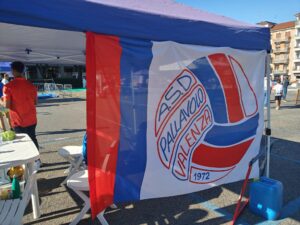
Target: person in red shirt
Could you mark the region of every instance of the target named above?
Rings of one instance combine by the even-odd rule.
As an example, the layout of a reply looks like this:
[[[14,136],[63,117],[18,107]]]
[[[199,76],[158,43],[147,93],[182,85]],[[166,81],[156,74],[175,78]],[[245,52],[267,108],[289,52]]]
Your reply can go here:
[[[0,104],[9,109],[11,125],[13,129],[16,133],[24,133],[28,134],[38,149],[39,147],[35,132],[37,123],[36,107],[37,99],[37,91],[34,85],[23,77],[23,73],[25,68],[24,63],[16,61],[11,64],[11,68],[14,80],[5,85],[3,89],[3,97]]]

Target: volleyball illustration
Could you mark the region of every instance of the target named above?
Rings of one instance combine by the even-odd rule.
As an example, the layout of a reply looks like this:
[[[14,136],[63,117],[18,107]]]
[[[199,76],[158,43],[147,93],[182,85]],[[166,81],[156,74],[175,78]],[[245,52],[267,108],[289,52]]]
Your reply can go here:
[[[159,158],[164,167],[169,170],[177,179],[194,183],[210,183],[223,178],[231,172],[243,157],[249,148],[255,137],[259,119],[257,99],[243,68],[237,59],[229,55],[221,53],[217,53],[196,59],[185,68],[178,74],[176,74],[161,96],[156,112],[154,126],[157,146],[157,150]]]

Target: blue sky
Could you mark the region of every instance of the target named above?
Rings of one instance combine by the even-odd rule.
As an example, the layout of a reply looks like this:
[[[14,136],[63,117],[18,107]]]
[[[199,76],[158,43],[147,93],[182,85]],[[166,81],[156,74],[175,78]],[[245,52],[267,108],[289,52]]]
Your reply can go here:
[[[250,23],[256,23],[265,20],[278,23],[292,20],[296,20],[295,19],[294,15],[300,11],[300,0],[176,0],[176,1],[193,7],[202,9],[206,11],[226,16],[242,21]]]

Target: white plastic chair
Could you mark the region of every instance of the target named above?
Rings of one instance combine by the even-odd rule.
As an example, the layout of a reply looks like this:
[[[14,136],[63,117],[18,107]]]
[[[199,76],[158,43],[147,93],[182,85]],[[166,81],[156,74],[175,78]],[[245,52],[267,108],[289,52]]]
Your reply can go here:
[[[59,148],[58,154],[70,163],[70,167],[64,172],[68,174],[62,184],[66,184],[68,179],[75,173],[80,170],[85,169],[85,166],[83,162],[82,150],[82,146],[65,146],[60,149]]]
[[[89,196],[85,193],[89,192],[88,176],[88,172],[87,170],[83,170],[76,173],[71,176],[67,182],[67,186],[73,190],[84,202],[84,206],[80,212],[76,217],[70,224],[71,225],[75,225],[79,223],[79,222],[87,212],[90,208],[90,201]],[[104,211],[103,211],[97,215],[98,220],[99,220],[102,225],[109,225],[105,218],[104,217]],[[113,208],[118,208],[114,204],[109,207]]]
[[[34,171],[33,174],[28,177],[22,197],[18,199],[5,200],[1,200],[0,203],[0,224],[3,225],[18,225],[22,224],[22,218],[25,211],[27,205],[28,205],[34,182],[36,178],[36,172],[38,171]]]

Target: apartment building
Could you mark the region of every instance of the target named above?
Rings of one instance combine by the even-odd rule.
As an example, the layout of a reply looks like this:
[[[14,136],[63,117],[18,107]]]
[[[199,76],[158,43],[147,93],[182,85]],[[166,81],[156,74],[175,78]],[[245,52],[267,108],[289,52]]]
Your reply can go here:
[[[293,63],[294,53],[295,31],[295,21],[291,21],[274,25],[271,29],[271,44],[272,48],[271,57],[271,70],[273,78],[276,79],[282,75],[286,75],[290,76],[290,78],[294,80],[293,73]]]
[[[295,55],[293,69],[293,74],[296,78],[300,80],[300,13],[298,13],[297,15],[296,13],[295,30],[295,43],[294,47]]]
[[[291,80],[300,79],[300,13],[295,15],[296,19],[295,21],[290,21],[278,24],[267,21],[260,22],[259,25],[265,26],[271,28],[271,44],[272,48],[271,55],[271,74],[273,79],[288,75]]]

